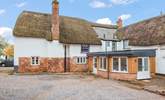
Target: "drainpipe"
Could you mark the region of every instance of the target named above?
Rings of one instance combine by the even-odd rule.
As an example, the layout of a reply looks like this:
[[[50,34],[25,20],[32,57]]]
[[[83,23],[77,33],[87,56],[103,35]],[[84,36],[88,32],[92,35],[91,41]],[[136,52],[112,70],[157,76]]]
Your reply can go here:
[[[67,63],[66,59],[67,61],[67,57],[65,56],[67,56],[66,52],[66,48],[67,48],[65,44],[64,47],[64,72],[66,72]]]

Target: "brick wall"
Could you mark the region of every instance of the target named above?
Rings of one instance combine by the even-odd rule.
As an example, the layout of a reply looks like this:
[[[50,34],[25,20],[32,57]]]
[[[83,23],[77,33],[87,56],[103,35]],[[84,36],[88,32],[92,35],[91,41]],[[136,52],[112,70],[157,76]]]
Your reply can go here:
[[[38,65],[31,65],[31,58],[29,57],[23,57],[19,58],[19,63],[18,72],[22,73],[27,72],[64,72],[63,63],[64,63],[63,58],[40,58],[40,64]]]
[[[42,58],[41,56],[40,61],[40,65],[31,65],[31,58],[29,57],[20,57],[19,59],[19,63],[18,72],[22,73],[29,72],[36,72],[34,73],[41,72],[47,72],[56,73],[60,73],[64,72],[64,58],[50,58],[44,57]],[[88,71],[88,69],[87,64],[76,64],[75,59],[76,58],[67,58],[67,67],[66,69],[69,73],[69,71],[72,72],[81,72]]]

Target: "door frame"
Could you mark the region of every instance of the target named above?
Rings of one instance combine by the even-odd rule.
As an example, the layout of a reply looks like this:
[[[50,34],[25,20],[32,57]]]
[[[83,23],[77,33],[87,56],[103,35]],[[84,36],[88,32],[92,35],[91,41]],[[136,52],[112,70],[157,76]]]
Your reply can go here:
[[[136,64],[138,65],[137,68],[137,79],[150,79],[151,78],[150,69],[150,61],[149,57],[142,57],[138,57],[137,62],[139,61],[139,58],[143,59],[142,60],[142,71],[139,71],[139,63]],[[148,66],[148,71],[145,71],[144,68],[144,59],[147,58]]]
[[[98,63],[97,65],[98,61],[97,60],[97,57],[93,57],[92,61],[93,59],[92,67],[93,71],[92,72],[93,74],[97,74],[97,69],[98,65],[97,67]],[[97,64],[96,67],[95,68],[95,63]],[[95,61],[96,58],[96,62]]]

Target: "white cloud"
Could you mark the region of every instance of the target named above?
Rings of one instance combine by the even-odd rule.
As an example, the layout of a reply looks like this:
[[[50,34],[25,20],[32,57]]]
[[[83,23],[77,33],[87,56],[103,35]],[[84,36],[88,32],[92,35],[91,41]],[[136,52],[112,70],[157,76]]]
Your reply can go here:
[[[123,5],[132,3],[138,0],[109,0],[115,5]]]
[[[12,28],[6,27],[0,27],[0,36],[4,37],[9,43],[13,44],[13,42],[14,44],[13,39],[14,41],[12,33]]]
[[[93,8],[108,8],[112,6],[110,3],[106,3],[102,1],[96,0],[92,0],[89,5]]]
[[[19,8],[23,7],[28,3],[25,2],[20,3],[16,4],[17,7]]]
[[[126,20],[132,17],[132,15],[130,14],[124,14],[120,16],[119,16],[122,20]]]
[[[0,15],[4,14],[6,11],[5,9],[0,9]]]
[[[109,18],[100,18],[102,19],[98,19],[96,22],[96,23],[105,24],[110,24],[111,26],[112,22]]]

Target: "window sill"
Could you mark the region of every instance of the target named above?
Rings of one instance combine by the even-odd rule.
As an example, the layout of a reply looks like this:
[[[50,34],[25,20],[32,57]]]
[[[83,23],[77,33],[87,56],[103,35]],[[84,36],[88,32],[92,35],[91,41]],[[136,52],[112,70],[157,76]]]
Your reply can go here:
[[[118,73],[128,73],[128,71],[113,71],[111,72]]]
[[[99,71],[107,71],[107,69],[99,69]]]

